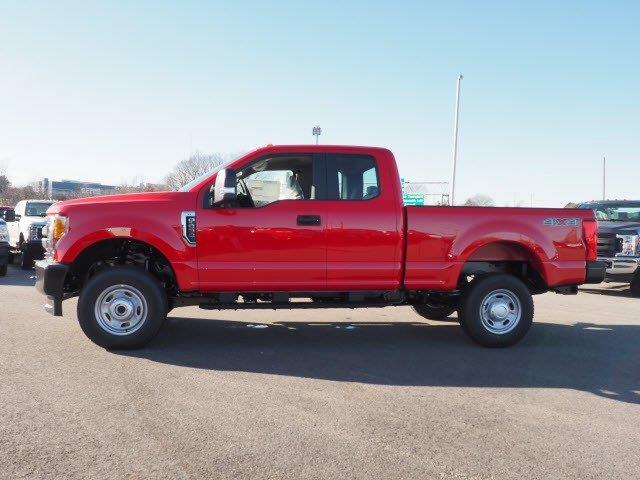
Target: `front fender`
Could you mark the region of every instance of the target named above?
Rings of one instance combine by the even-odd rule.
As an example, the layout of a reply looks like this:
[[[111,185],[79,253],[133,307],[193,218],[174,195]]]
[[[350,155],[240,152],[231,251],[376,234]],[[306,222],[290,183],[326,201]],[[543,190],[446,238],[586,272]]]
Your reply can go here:
[[[72,264],[81,252],[99,242],[114,239],[129,239],[143,242],[157,249],[170,263],[174,271],[179,289],[185,291],[198,289],[197,260],[195,247],[187,245],[182,238],[181,227],[178,219],[170,224],[151,220],[147,217],[132,216],[127,214],[127,224],[137,226],[123,226],[123,222],[114,218],[92,219],[93,226],[99,222],[100,226],[89,228],[90,224],[85,222],[81,223],[72,218],[69,231],[60,240],[56,246],[54,260],[60,263]]]

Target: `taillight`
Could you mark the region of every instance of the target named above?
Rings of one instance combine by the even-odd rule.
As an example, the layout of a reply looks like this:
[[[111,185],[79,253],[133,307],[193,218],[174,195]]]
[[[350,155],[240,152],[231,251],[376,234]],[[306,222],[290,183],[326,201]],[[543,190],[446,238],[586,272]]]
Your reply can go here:
[[[597,260],[597,247],[598,231],[598,227],[597,223],[595,219],[584,219],[583,222],[583,230],[584,238],[586,249],[586,261],[593,261]]]

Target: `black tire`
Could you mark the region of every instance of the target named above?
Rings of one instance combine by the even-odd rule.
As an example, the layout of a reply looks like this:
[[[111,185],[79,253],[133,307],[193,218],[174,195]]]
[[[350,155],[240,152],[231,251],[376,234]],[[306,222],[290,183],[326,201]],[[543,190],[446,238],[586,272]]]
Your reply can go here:
[[[29,270],[34,268],[34,260],[28,250],[27,251],[26,249],[22,251],[20,267],[24,270]]]
[[[498,274],[479,278],[472,282],[464,293],[460,304],[459,317],[461,325],[467,334],[475,341],[481,345],[488,347],[505,347],[513,345],[522,339],[531,327],[534,314],[534,308],[532,296],[526,285],[516,277],[504,274]],[[496,303],[504,306],[510,315],[520,311],[519,320],[498,320],[488,314],[488,309],[482,315],[483,302],[492,294],[496,294]],[[496,333],[502,328],[503,333]],[[517,302],[511,301],[512,296]]]
[[[425,318],[431,320],[439,320],[437,321],[448,320],[453,321],[453,319],[447,319],[451,314],[455,312],[456,308],[448,305],[434,304],[426,303],[424,304],[414,305],[413,308],[416,313]]]
[[[636,273],[635,277],[632,280],[630,284],[630,292],[632,297],[636,297],[636,298],[640,297],[640,273]]]
[[[0,266],[0,277],[2,277],[6,276],[8,268],[7,264]]]
[[[166,293],[157,279],[139,268],[127,266],[120,266],[106,269],[98,273],[89,280],[82,290],[78,301],[77,314],[80,325],[83,331],[91,341],[107,349],[121,349],[142,347],[156,335],[165,321],[168,309],[168,305]],[[141,295],[146,303],[146,316],[136,331],[120,335],[112,333],[102,327],[96,315],[95,306],[103,292],[116,285],[132,287]]]

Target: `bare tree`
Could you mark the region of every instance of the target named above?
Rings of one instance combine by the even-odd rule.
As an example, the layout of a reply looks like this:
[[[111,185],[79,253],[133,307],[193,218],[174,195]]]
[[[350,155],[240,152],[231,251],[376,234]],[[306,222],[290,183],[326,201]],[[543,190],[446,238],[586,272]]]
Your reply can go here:
[[[464,206],[478,206],[491,207],[495,206],[494,200],[490,197],[486,195],[481,194],[477,194],[471,197],[470,197],[465,201]]]
[[[166,177],[164,182],[170,190],[177,190],[186,184],[209,171],[228,160],[230,156],[216,153],[212,154],[205,154],[200,152],[196,152],[186,159],[180,161]]]
[[[0,166],[0,194],[4,194],[8,191],[11,186],[11,184],[6,174],[6,167],[2,166]]]

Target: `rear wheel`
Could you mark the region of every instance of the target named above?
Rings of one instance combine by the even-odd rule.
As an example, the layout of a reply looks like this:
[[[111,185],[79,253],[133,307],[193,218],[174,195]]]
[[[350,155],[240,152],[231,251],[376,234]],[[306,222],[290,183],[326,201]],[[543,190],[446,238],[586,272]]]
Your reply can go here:
[[[413,306],[414,311],[424,318],[432,320],[444,320],[448,318],[451,314],[455,312],[456,308],[448,305],[426,302],[426,303]]]
[[[635,277],[633,279],[630,284],[630,291],[632,296],[635,297],[640,297],[640,273],[636,273]]]
[[[128,348],[135,348],[143,346],[155,336],[165,320],[168,308],[166,294],[157,279],[140,269],[128,266],[108,268],[98,273],[89,280],[81,292],[78,304],[77,312],[80,325],[85,334],[95,343],[107,349]]]
[[[2,277],[6,276],[8,267],[5,263],[5,265],[0,266],[0,277]]]
[[[466,333],[476,342],[486,347],[505,347],[515,344],[524,337],[532,325],[534,310],[533,301],[530,291],[522,281],[511,275],[499,274],[477,279],[471,283],[462,298],[459,314],[461,324]]]

